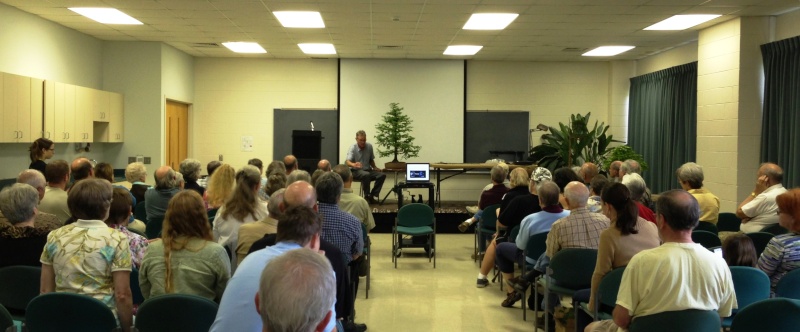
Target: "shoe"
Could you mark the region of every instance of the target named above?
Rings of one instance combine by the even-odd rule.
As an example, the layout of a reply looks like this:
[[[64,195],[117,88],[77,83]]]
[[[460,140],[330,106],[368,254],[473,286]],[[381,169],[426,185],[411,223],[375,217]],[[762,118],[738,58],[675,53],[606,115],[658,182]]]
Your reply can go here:
[[[359,324],[352,321],[347,321],[343,323],[343,325],[345,332],[363,332],[367,330],[367,328],[366,324]]]
[[[368,194],[365,198],[369,204],[378,204],[378,202],[373,196],[369,195]]]
[[[515,290],[521,293],[527,292],[526,291],[530,284],[527,280],[525,280],[520,277],[514,277],[507,280],[508,284],[512,286]]]
[[[479,209],[479,207],[477,206],[466,206],[466,210],[471,214],[473,215],[476,214]]]
[[[487,278],[478,278],[477,281],[476,287],[479,288],[483,288],[488,286],[489,282]]]
[[[543,317],[536,317],[536,329],[539,330],[545,331],[544,327],[545,325],[545,316],[547,320],[548,318],[548,323],[549,329],[545,332],[554,332],[555,330],[555,321],[552,316],[548,313],[545,313]]]
[[[501,304],[502,307],[513,307],[516,302],[522,299],[522,295],[515,291],[514,292],[508,293],[506,298]]]
[[[466,232],[471,225],[471,222],[472,218],[470,218],[458,225],[458,230],[463,233],[464,232]]]

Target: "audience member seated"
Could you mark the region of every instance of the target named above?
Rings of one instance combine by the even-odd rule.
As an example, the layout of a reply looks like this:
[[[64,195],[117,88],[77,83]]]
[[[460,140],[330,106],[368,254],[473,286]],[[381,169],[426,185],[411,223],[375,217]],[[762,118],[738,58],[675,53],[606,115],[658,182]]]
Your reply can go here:
[[[298,166],[297,158],[293,155],[288,155],[284,157],[283,162],[285,171],[287,176],[293,172],[294,171],[299,169],[299,164]]]
[[[262,160],[257,158],[249,159],[247,164],[256,167],[259,171],[259,175],[261,176],[260,183],[260,187],[258,193],[258,197],[263,201],[267,202],[270,196],[266,194],[265,190],[267,183],[267,177],[263,174],[264,169]]]
[[[208,188],[208,183],[210,179],[210,178],[217,168],[221,166],[222,165],[221,161],[213,160],[208,163],[206,167],[207,171],[207,175],[204,176],[199,179],[198,180],[198,185],[199,185],[204,188]]]
[[[147,248],[148,244],[147,238],[129,231],[128,229],[129,219],[132,214],[131,205],[131,198],[130,194],[126,189],[120,188],[113,188],[112,200],[108,216],[105,222],[108,226],[117,230],[123,233],[127,236],[131,253],[131,259],[134,267],[139,268]]]
[[[581,166],[579,175],[581,176],[583,181],[587,186],[591,187],[591,183],[594,178],[599,174],[599,170],[597,166],[593,163],[589,162],[586,162]]]
[[[604,175],[599,174],[592,179],[589,187],[590,191],[590,196],[587,202],[587,208],[590,212],[601,213],[602,208],[601,199],[600,195],[601,195],[603,189],[610,183]]]
[[[0,267],[17,265],[38,266],[42,265],[39,260],[50,229],[41,226],[35,227],[35,217],[39,200],[38,192],[32,187],[26,184],[17,183],[4,188],[0,192],[0,209],[11,225],[0,225]],[[3,285],[3,287],[14,287],[14,285]]]
[[[631,159],[627,159],[621,164],[620,169],[619,175],[620,181],[624,178],[624,175],[631,174],[641,174],[642,170],[640,165],[638,161]],[[645,190],[640,199],[639,200],[640,202],[649,208],[653,207],[650,190],[645,185]]]
[[[66,191],[66,186],[69,180],[70,175],[69,166],[67,162],[63,160],[56,160],[49,163],[46,167],[44,174],[48,184],[45,188],[45,194],[39,204],[39,211],[52,214],[56,216],[63,225],[66,221],[71,217],[67,203],[67,199],[68,195]]]
[[[326,159],[322,159],[318,162],[317,169],[321,170],[325,172],[329,172],[332,171],[332,167],[330,162]]]
[[[568,209],[568,205],[565,198],[564,191],[567,184],[571,182],[575,181],[583,183],[583,181],[573,170],[568,167],[561,167],[563,168],[556,169],[553,174],[553,180],[559,187],[561,191],[560,202],[563,208]]]
[[[497,264],[502,273],[503,279],[507,281],[506,287],[507,297],[502,303],[502,307],[511,307],[522,298],[522,294],[514,291],[515,284],[521,289],[527,288],[527,282],[518,277],[512,277],[516,264],[523,265],[523,252],[527,245],[530,236],[550,231],[553,223],[557,220],[568,216],[570,212],[562,208],[558,202],[559,194],[559,189],[557,185],[548,179],[543,178],[532,186],[532,193],[538,196],[540,206],[543,210],[532,214],[524,218],[520,226],[520,230],[514,242],[501,243],[497,245]],[[526,257],[525,261],[529,264],[535,264],[536,260],[531,260]]]
[[[273,260],[263,271],[260,278],[259,288],[256,298],[256,308],[261,317],[264,331],[322,331],[331,321],[335,321],[335,313],[331,308],[335,302],[336,280],[330,263],[320,255],[312,250],[302,248],[289,251]]]
[[[702,166],[692,162],[684,164],[676,170],[676,174],[682,189],[687,191],[695,197],[701,209],[700,217],[699,221],[717,224],[719,212],[720,204],[719,198],[703,187],[704,175]]]
[[[130,182],[131,184],[130,192],[132,193],[136,200],[137,204],[145,201],[145,192],[151,187],[145,183],[147,174],[146,168],[144,164],[140,162],[134,162],[126,166],[125,173],[126,181]]]
[[[268,165],[265,173],[268,176],[276,172],[282,172],[284,176],[288,176],[287,170],[285,165],[282,161],[276,160],[274,160]]]
[[[260,184],[260,175],[257,168],[253,166],[247,165],[236,173],[236,186],[231,196],[218,211],[214,220],[213,237],[216,242],[231,252],[232,269],[236,270],[236,262],[238,262],[236,251],[239,227],[244,223],[251,223],[266,218],[268,214],[266,205],[258,199],[257,194]]]
[[[139,272],[139,277],[142,294],[145,299],[165,294],[177,293],[195,295],[219,302],[231,275],[231,264],[225,249],[213,241],[206,211],[201,197],[196,191],[186,190],[175,195],[171,201],[163,224],[162,237],[154,241],[150,244]]]
[[[316,182],[321,175],[325,173],[326,172],[320,169],[316,169],[312,174],[310,183],[313,185],[316,185]]]
[[[85,179],[76,183],[69,192],[68,203],[72,215],[77,218],[76,222],[60,228],[50,233],[40,259],[42,264],[41,285],[41,293],[60,292],[68,292],[89,295],[104,303],[114,312],[123,331],[129,331],[132,324],[132,302],[130,286],[131,256],[127,237],[121,232],[109,227],[102,221],[108,214],[112,199],[112,185],[106,181],[98,179]]]
[[[156,186],[148,189],[145,193],[145,207],[148,220],[156,218],[164,218],[170,199],[180,191],[176,173],[170,166],[161,166],[154,174]]]
[[[626,330],[635,317],[650,315],[670,311],[678,311],[690,309],[717,311],[721,317],[729,317],[737,303],[730,271],[724,260],[700,245],[692,242],[690,234],[699,221],[699,207],[696,200],[684,190],[671,190],[661,195],[657,201],[658,221],[657,226],[664,244],[653,249],[643,250],[631,259],[623,275],[612,320],[606,320],[592,323],[585,331],[611,331]]]
[[[40,200],[44,197],[45,180],[44,176],[39,171],[32,169],[27,169],[20,173],[17,178],[17,183],[31,186],[36,190],[38,199]],[[53,230],[63,226],[63,223],[53,214],[38,211],[36,215],[35,214],[34,226],[45,228],[49,230]],[[0,214],[0,226],[10,226],[12,225],[4,215]]]
[[[222,206],[230,197],[234,190],[236,183],[236,172],[234,168],[227,164],[223,164],[215,170],[208,181],[208,185],[204,197],[208,209],[216,209]]]
[[[779,195],[776,197],[777,207],[779,212],[778,217],[780,225],[788,230],[790,233],[775,236],[770,240],[758,261],[758,268],[765,272],[770,278],[771,282],[771,288],[773,293],[777,284],[784,275],[800,266],[800,189],[795,188]]]
[[[740,231],[747,233],[757,232],[768,226],[778,223],[776,197],[786,192],[786,189],[781,184],[783,177],[783,171],[778,165],[771,163],[764,163],[758,168],[756,184],[754,189],[748,197],[741,202],[736,212],[737,217],[741,219]]]
[[[345,162],[347,166],[351,167],[354,179],[360,181],[362,190],[365,194],[365,198],[370,204],[374,204],[378,202],[383,184],[385,180],[386,176],[375,164],[375,156],[372,145],[367,142],[366,134],[364,130],[359,130],[356,134],[356,143],[351,146],[348,150]],[[374,187],[370,191],[370,184],[374,180]]]
[[[299,170],[292,171],[292,173],[287,176],[287,180],[286,182],[287,184],[291,184],[298,181],[303,181],[308,183],[311,184],[311,177],[309,173],[307,171],[298,169]]]
[[[258,240],[262,239],[267,234],[273,234],[277,233],[277,228],[279,216],[281,215],[280,204],[283,201],[285,189],[281,188],[270,196],[268,203],[268,215],[257,222],[242,224],[239,229],[238,239],[236,248],[237,258],[237,265],[241,263],[250,251],[252,244]]]
[[[338,174],[341,178],[343,182],[343,187],[340,199],[338,204],[340,209],[355,216],[357,218],[365,225],[368,231],[375,227],[375,223],[373,215],[368,203],[363,197],[353,192],[351,187],[353,182],[352,174],[349,168],[346,165],[340,164],[333,167],[332,171]]]
[[[271,173],[270,173],[267,179],[267,187],[265,188],[265,192],[268,196],[273,194],[275,192],[280,189],[285,189],[288,185],[287,181],[287,177],[284,172],[280,170],[277,170]]]
[[[620,169],[621,169],[622,161],[616,160],[611,163],[609,169],[609,181],[615,183],[621,182]]]
[[[483,214],[483,210],[490,205],[500,204],[504,195],[510,190],[503,183],[507,177],[507,169],[500,165],[494,165],[490,171],[491,187],[488,189],[483,190],[479,199],[478,209],[472,217],[459,224],[458,228],[461,232],[465,232],[472,224],[480,220]],[[494,213],[493,211],[489,213]]]
[[[183,176],[185,184],[184,185],[184,189],[196,191],[202,197],[205,192],[205,188],[199,185],[197,181],[200,177],[201,168],[202,168],[201,164],[198,160],[194,159],[185,159],[180,163],[179,167],[179,171]]]
[[[642,202],[642,198],[646,191],[646,185],[644,179],[637,173],[629,173],[622,177],[622,182],[629,190],[632,198],[635,202],[639,210],[639,216],[651,222],[655,223],[655,213]]]
[[[758,260],[757,254],[752,239],[746,235],[741,233],[737,233],[726,237],[722,244],[722,249],[723,257],[728,265],[729,266],[737,266],[756,267]]]
[[[71,168],[71,173],[74,181],[73,186],[78,182],[84,179],[90,178],[94,178],[94,169],[92,163],[88,159],[83,157],[74,159],[70,166]]]
[[[101,162],[96,165],[94,169],[94,173],[96,178],[104,179],[108,181],[113,185],[114,181],[113,167],[109,163]]]
[[[175,175],[176,180],[175,180],[177,184],[177,188],[180,190],[184,190],[185,182],[184,178],[182,174],[178,172],[176,172]]]

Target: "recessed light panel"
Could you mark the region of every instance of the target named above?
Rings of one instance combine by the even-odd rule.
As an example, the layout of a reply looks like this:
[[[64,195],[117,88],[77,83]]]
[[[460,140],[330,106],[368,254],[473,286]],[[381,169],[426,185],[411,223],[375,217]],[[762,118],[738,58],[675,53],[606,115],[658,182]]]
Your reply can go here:
[[[300,43],[298,45],[305,54],[336,54],[335,48],[333,44],[323,43]]]
[[[239,53],[267,53],[267,51],[257,43],[253,42],[224,42],[223,45],[227,48],[234,52]]]
[[[602,46],[597,48],[596,48],[582,54],[582,56],[613,56],[627,51],[631,49],[635,48],[635,46]]]
[[[646,30],[684,30],[706,22],[721,16],[722,15],[711,15],[699,14],[697,15],[676,15],[643,29]]]
[[[273,13],[282,25],[283,27],[290,28],[324,28],[325,25],[319,12],[303,11],[277,11]]]
[[[483,46],[473,45],[452,45],[447,47],[443,54],[446,55],[473,55],[477,53]]]
[[[73,7],[68,9],[79,14],[96,21],[105,24],[114,24],[137,25],[142,25],[143,23],[128,15],[114,8],[103,8],[81,7]]]
[[[519,16],[519,14],[513,13],[482,13],[478,14],[473,14],[463,27],[463,29],[470,30],[501,30],[505,28]]]

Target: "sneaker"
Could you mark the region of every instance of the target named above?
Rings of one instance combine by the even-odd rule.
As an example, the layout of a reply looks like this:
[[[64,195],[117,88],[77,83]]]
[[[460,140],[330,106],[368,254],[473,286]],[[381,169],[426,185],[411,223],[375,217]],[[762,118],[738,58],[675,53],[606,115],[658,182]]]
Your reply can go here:
[[[525,280],[520,277],[514,277],[507,280],[508,284],[512,286],[513,288],[519,292],[523,293],[526,291],[530,284],[527,280]]]
[[[466,206],[466,210],[471,214],[473,215],[476,214],[479,209],[479,207],[477,206]]]
[[[463,233],[467,231],[471,224],[471,222],[472,218],[470,218],[458,225],[458,230]]]
[[[515,291],[507,294],[507,297],[501,304],[502,307],[513,307],[516,302],[522,299],[522,295],[519,293]]]
[[[488,286],[489,282],[487,278],[478,278],[477,281],[476,287],[479,288],[483,288]]]

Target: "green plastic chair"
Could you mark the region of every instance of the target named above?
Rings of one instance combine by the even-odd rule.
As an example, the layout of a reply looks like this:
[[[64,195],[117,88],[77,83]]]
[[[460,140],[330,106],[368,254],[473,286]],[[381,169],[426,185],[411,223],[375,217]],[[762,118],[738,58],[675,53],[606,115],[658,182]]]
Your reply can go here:
[[[623,266],[609,271],[601,280],[598,286],[596,299],[594,305],[594,310],[589,310],[588,303],[581,303],[580,305],[582,310],[593,317],[595,321],[606,319],[611,319],[611,312],[605,312],[600,310],[601,306],[615,307],[616,303],[617,295],[621,284],[621,280],[626,267]]]
[[[14,326],[14,320],[9,312],[4,306],[0,305],[0,331],[6,331],[9,327]]]
[[[148,239],[160,238],[163,225],[164,217],[155,217],[149,219],[146,225],[145,233]]]
[[[433,267],[436,268],[436,253],[435,246],[436,224],[433,210],[429,205],[418,203],[414,203],[403,206],[398,212],[393,229],[392,259],[396,268],[402,249],[407,247],[426,248],[428,252],[429,263],[433,259]],[[427,240],[425,244],[414,244],[411,238],[403,239],[403,236],[410,237],[426,236]]]
[[[722,325],[725,328],[730,328],[734,318],[737,313],[751,304],[770,297],[770,279],[764,272],[756,268],[740,266],[730,266],[732,280],[734,284],[735,295],[737,300],[738,308],[733,310],[732,316],[723,318]]]
[[[209,222],[213,229],[213,223],[215,219],[217,213],[219,209],[220,208],[214,208],[216,209],[211,209],[207,211],[207,214]]]
[[[712,310],[701,310],[689,309],[691,310],[671,311],[650,315],[638,317],[634,317],[629,327],[629,332],[673,332],[680,331],[703,332],[719,332],[721,328],[720,317],[716,311]]]
[[[137,268],[133,267],[130,274],[130,287],[132,295],[132,303],[135,305],[139,305],[145,301],[145,300],[141,291],[139,280],[139,272]]]
[[[800,326],[800,300],[781,298],[773,298],[764,300],[754,303],[739,311],[733,321],[731,328],[731,332],[774,332],[797,331]]]
[[[145,203],[144,201],[137,203],[134,208],[134,215],[135,219],[141,220],[141,221],[146,223],[147,221],[147,216],[146,212]]]
[[[756,232],[752,233],[746,233],[747,236],[750,237],[753,243],[756,250],[757,257],[760,257],[769,242],[774,236],[773,234],[764,232]]]
[[[496,228],[497,216],[495,211],[500,208],[500,204],[495,204],[486,207],[481,217],[480,222],[480,226],[475,228],[475,234],[474,253],[475,261],[478,261],[480,242],[478,242],[483,240],[481,234],[491,236],[496,232]],[[485,248],[486,241],[483,242]]]
[[[100,301],[87,295],[63,292],[53,292],[38,296],[31,301],[26,310],[26,325],[29,332],[75,331],[90,332],[106,332],[111,331],[117,327],[117,321],[110,308]]]
[[[763,232],[770,233],[774,235],[778,235],[785,234],[789,232],[786,228],[783,227],[778,224],[773,224],[773,225],[766,227],[760,231]]]
[[[11,313],[13,320],[24,321],[26,309],[31,300],[40,294],[40,290],[41,268],[30,266],[9,266],[0,269],[0,303]]]
[[[741,220],[734,213],[724,212],[719,214],[718,221],[716,225],[719,231],[736,232],[740,231]]]
[[[539,279],[538,283],[544,287],[544,306],[545,310],[549,310],[550,292],[562,295],[573,296],[576,291],[591,287],[591,280],[594,270],[597,258],[597,249],[588,249],[568,248],[557,252],[551,259],[545,275]],[[545,318],[545,331],[549,331],[549,320]],[[535,292],[535,302],[538,303],[538,292]],[[538,317],[538,307],[534,315]]]
[[[796,269],[785,274],[778,282],[775,289],[775,296],[777,297],[795,299],[800,301],[800,269]]]
[[[367,269],[366,276],[365,298],[368,299],[369,290],[370,288],[371,260],[371,254],[370,256],[371,248],[371,243],[370,239],[368,235],[367,228],[365,224],[361,222],[362,233],[362,237],[364,242],[364,246],[363,253],[366,258]]]
[[[538,233],[530,236],[525,248],[522,256],[536,260],[546,251],[546,241],[549,230],[548,232]],[[522,267],[522,276],[526,275],[528,271],[532,270],[534,266],[526,262],[528,261],[524,259]],[[523,311],[523,319],[526,320],[527,309],[526,311],[527,299],[527,290],[523,295],[522,307]]]
[[[698,226],[695,227],[694,230],[695,231],[699,230],[706,231],[716,234],[719,232],[717,226],[712,223],[708,222],[707,222],[702,221],[698,222]]]
[[[167,294],[154,297],[147,300],[139,307],[135,322],[135,327],[141,332],[151,332],[208,331],[210,328],[217,314],[218,308],[218,304],[205,298],[193,295],[183,294]]]
[[[514,242],[520,231],[520,225],[517,225],[510,230],[508,237],[507,237],[509,242]]]
[[[698,230],[694,230],[692,233],[692,238],[693,242],[701,244],[703,247],[708,248],[718,247],[721,246],[721,241],[718,235],[714,233],[706,231]]]

